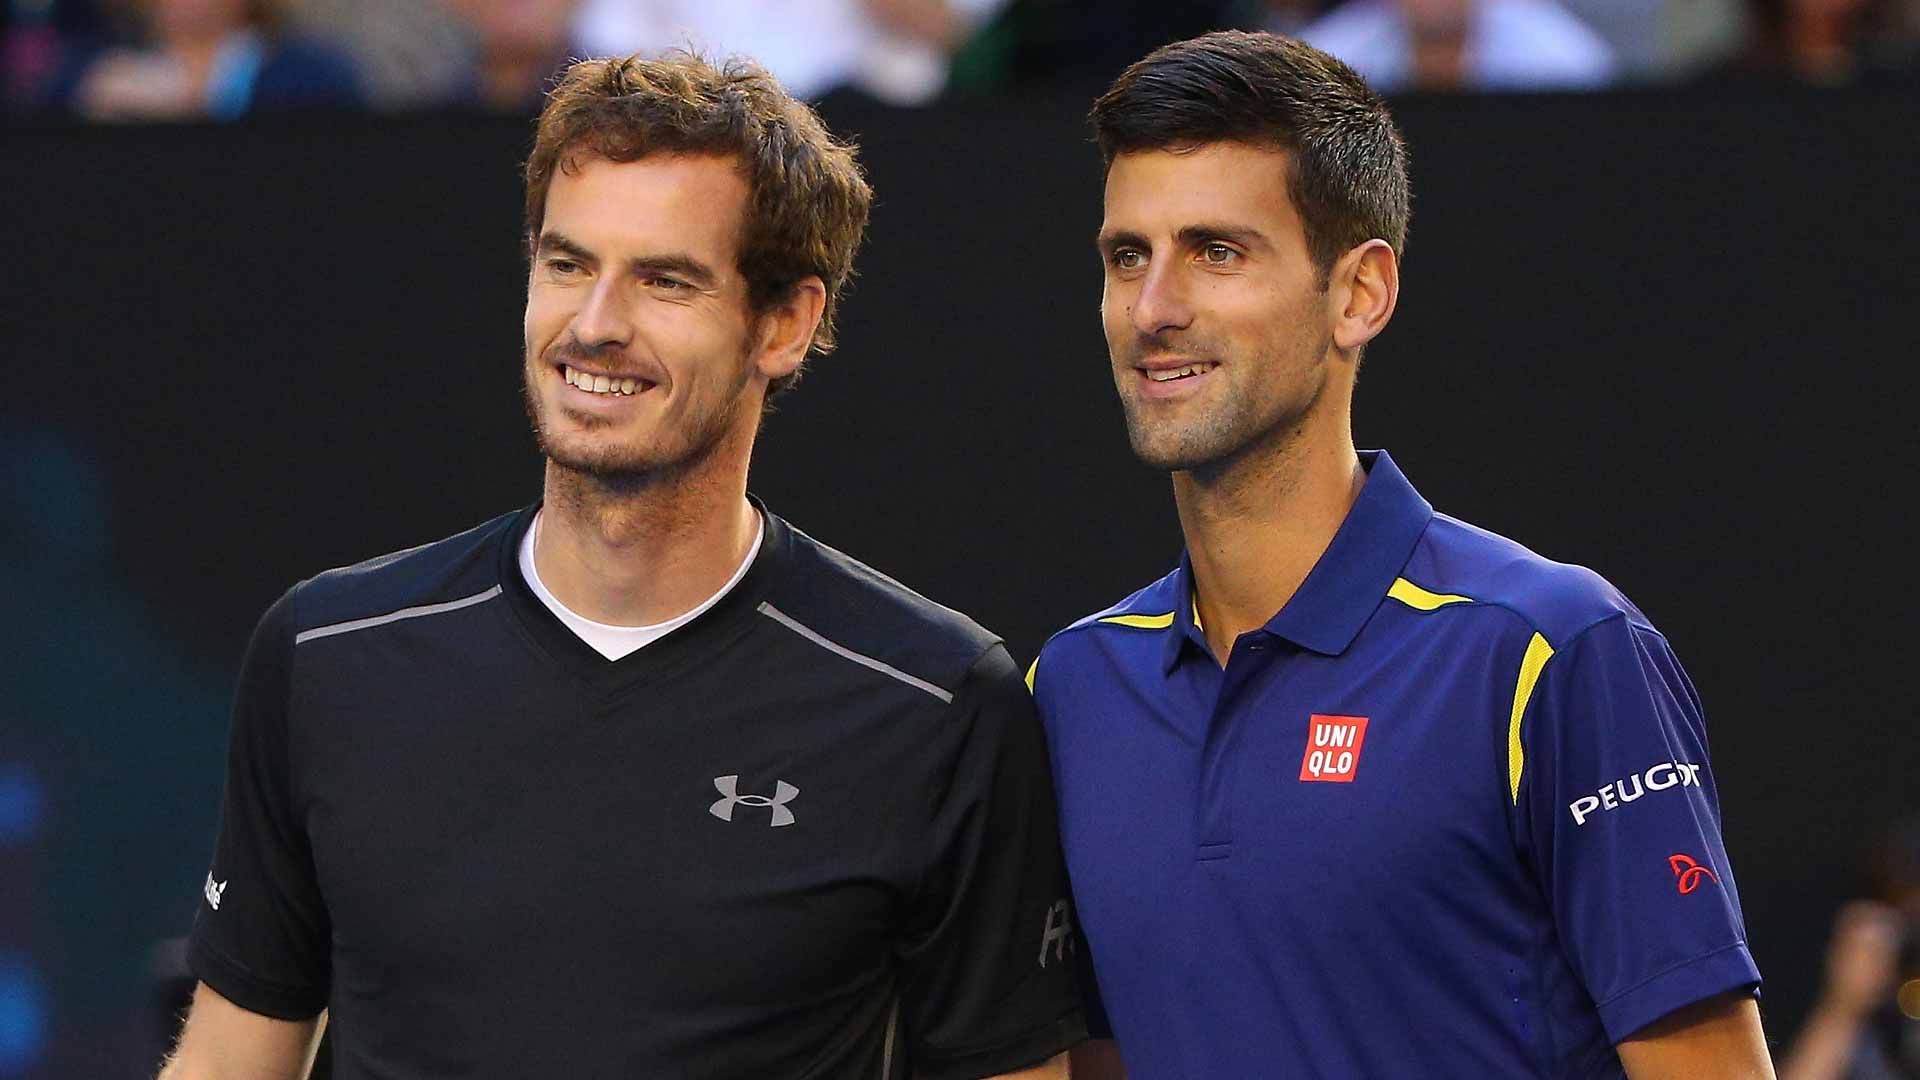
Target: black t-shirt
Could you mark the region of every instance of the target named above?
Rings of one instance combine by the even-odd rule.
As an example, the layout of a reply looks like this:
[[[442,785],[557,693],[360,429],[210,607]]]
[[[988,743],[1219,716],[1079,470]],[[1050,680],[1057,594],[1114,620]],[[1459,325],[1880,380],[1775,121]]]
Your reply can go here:
[[[1038,1064],[1085,1035],[1072,984],[1070,914],[1043,737],[1016,665],[987,631],[765,514],[763,550],[737,586],[697,620],[613,663],[583,644],[532,595],[515,563],[530,508],[452,538],[309,579],[264,615],[247,653],[236,702],[222,829],[188,954],[195,975],[242,1008],[299,1019],[329,1008],[336,1076],[799,1077],[980,1077]]]

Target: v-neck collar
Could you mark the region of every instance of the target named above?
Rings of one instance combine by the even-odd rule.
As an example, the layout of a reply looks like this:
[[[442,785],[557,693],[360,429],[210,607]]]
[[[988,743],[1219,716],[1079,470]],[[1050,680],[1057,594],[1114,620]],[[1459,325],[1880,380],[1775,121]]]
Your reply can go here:
[[[537,502],[517,512],[503,534],[496,555],[503,596],[514,620],[533,646],[591,690],[612,695],[670,674],[712,654],[753,626],[771,583],[790,560],[792,541],[790,528],[755,497],[748,499],[761,515],[765,531],[758,554],[741,580],[708,610],[675,630],[618,660],[609,660],[582,640],[538,599],[520,571],[518,549],[542,504]]]

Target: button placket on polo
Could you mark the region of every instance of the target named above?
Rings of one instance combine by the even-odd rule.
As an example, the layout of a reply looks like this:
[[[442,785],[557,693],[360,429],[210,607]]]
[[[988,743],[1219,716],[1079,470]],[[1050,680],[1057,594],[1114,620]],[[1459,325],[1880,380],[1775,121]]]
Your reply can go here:
[[[1224,670],[1216,668],[1218,684],[1202,750],[1199,799],[1196,817],[1198,828],[1196,859],[1202,862],[1231,856],[1235,805],[1237,801],[1235,751],[1248,719],[1239,704],[1247,699],[1251,683],[1267,674],[1281,658],[1269,633],[1257,629],[1239,637]]]

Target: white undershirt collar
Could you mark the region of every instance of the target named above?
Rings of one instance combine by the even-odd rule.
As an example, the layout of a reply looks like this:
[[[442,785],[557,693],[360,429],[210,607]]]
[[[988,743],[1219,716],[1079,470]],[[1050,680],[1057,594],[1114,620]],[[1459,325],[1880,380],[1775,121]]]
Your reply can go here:
[[[755,560],[765,534],[765,519],[756,512],[756,534],[745,558],[728,581],[714,594],[694,608],[667,621],[646,626],[618,626],[587,619],[568,608],[553,595],[539,577],[534,560],[535,543],[542,515],[538,514],[524,536],[519,549],[519,568],[529,587],[545,606],[583,641],[609,660],[618,660],[659,639],[697,618],[715,605],[740,583]]]

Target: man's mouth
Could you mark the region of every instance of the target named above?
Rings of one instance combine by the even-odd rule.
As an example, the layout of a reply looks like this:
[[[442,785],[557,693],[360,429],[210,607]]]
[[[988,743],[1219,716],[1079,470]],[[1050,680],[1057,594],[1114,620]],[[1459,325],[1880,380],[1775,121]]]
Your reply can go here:
[[[1148,379],[1155,382],[1168,382],[1206,373],[1219,366],[1217,362],[1198,362],[1178,367],[1159,369],[1141,369]]]
[[[578,370],[568,365],[560,365],[563,378],[568,384],[586,392],[607,395],[632,396],[652,388],[657,384],[642,378],[600,375]]]

